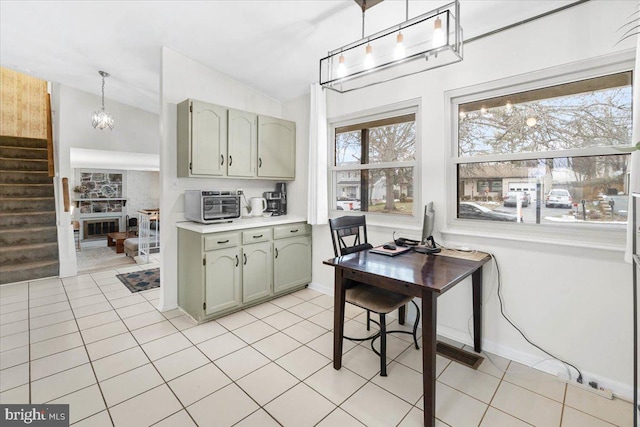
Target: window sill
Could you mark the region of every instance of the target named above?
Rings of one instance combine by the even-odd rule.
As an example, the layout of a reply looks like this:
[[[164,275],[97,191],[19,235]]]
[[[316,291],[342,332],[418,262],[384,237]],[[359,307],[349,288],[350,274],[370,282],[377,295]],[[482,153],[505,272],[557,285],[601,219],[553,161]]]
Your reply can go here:
[[[486,239],[491,240],[514,241],[528,243],[558,246],[563,246],[573,248],[594,249],[611,252],[617,252],[624,253],[626,247],[624,233],[618,236],[608,238],[614,242],[592,241],[590,242],[573,238],[568,238],[560,239],[542,235],[537,236],[502,233],[496,233],[484,231],[480,232],[466,229],[440,229],[440,233],[444,239],[449,240],[459,237],[469,237]]]

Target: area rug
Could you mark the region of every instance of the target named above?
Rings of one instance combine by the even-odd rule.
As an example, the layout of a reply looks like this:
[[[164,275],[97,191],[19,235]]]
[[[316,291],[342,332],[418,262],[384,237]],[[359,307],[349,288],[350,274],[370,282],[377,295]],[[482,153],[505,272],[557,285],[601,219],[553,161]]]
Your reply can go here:
[[[133,293],[147,290],[159,287],[160,285],[160,277],[159,268],[152,269],[116,275],[117,278]]]

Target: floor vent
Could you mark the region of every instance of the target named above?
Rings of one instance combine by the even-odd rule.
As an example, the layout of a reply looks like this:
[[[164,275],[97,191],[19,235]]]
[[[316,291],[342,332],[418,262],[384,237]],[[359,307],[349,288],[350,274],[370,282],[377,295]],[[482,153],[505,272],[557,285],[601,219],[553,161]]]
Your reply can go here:
[[[438,341],[436,349],[438,354],[456,362],[460,363],[473,369],[477,369],[480,365],[484,359],[483,357],[475,354],[450,345],[443,342]]]

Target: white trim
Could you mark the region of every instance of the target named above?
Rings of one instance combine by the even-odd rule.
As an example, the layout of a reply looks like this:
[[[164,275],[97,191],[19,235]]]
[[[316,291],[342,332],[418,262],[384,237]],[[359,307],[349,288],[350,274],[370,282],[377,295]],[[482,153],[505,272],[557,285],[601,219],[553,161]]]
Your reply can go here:
[[[334,296],[334,290],[333,286],[327,286],[321,283],[316,282],[312,282],[308,284],[308,288],[322,293],[330,296]]]
[[[595,224],[581,224],[577,227],[559,226],[555,224],[500,224],[488,221],[461,220],[456,217],[457,209],[457,165],[467,163],[565,157],[580,155],[624,154],[611,147],[593,147],[588,149],[464,157],[458,155],[458,104],[507,95],[511,93],[537,89],[634,69],[635,48],[624,51],[531,72],[493,81],[447,91],[444,97],[444,133],[445,141],[449,141],[449,150],[445,150],[446,203],[445,208],[446,226],[441,233],[450,235],[481,236],[511,240],[550,242],[572,246],[598,243],[607,246],[616,252],[625,239],[625,224],[616,224],[614,228]],[[480,226],[482,233],[476,231]]]
[[[352,212],[358,215],[366,215],[371,222],[380,226],[393,227],[407,222],[411,228],[421,225],[421,203],[422,179],[421,170],[422,136],[422,98],[416,98],[384,106],[381,106],[339,117],[332,117],[328,119],[329,130],[328,159],[335,159],[335,129],[341,127],[408,114],[415,113],[416,143],[414,160],[360,165],[334,166],[333,161],[327,162],[328,180],[328,193],[329,217],[334,218],[351,212],[332,209],[333,204],[336,199],[335,189],[335,173],[352,170],[366,170],[392,168],[407,167],[413,168],[413,210],[411,216],[370,212]]]

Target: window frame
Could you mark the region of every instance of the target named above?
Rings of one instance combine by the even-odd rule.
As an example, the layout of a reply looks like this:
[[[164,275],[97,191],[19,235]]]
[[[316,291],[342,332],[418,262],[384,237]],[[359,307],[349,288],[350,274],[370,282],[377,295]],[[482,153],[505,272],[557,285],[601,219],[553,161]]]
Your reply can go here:
[[[328,119],[329,130],[328,135],[328,189],[327,193],[330,219],[346,215],[366,215],[368,224],[408,229],[415,229],[421,227],[421,174],[420,170],[422,146],[421,118],[421,103],[419,99],[409,100],[408,101],[357,112],[342,116]],[[402,161],[366,164],[361,164],[346,166],[335,166],[336,136],[337,129],[403,116],[409,114],[415,114],[415,159],[411,161]],[[376,169],[398,168],[413,167],[413,207],[411,215],[401,215],[364,211],[351,211],[339,210],[334,207],[337,196],[336,172],[345,171],[356,171]]]
[[[635,79],[635,54],[632,49],[625,51],[531,72],[445,92],[445,139],[449,144],[449,149],[445,150],[446,178],[446,227],[441,232],[445,235],[457,236],[462,235],[512,240],[553,243],[563,245],[593,247],[593,244],[598,244],[605,249],[616,250],[623,250],[626,239],[626,226],[611,227],[595,224],[583,224],[579,227],[568,227],[564,224],[538,224],[522,223],[515,227],[511,224],[488,221],[457,218],[458,188],[457,165],[469,163],[583,156],[616,155],[625,154],[611,147],[599,147],[539,152],[460,157],[458,147],[459,105],[526,91],[540,89],[627,71],[632,71],[632,84],[639,84]]]

